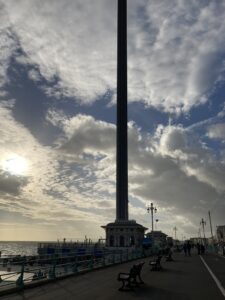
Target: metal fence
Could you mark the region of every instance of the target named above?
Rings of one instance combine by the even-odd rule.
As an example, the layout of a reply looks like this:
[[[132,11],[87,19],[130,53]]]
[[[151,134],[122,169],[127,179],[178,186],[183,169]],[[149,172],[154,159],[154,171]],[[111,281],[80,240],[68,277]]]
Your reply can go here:
[[[85,253],[85,255],[49,255],[33,257],[17,257],[17,259],[9,258],[7,259],[1,258],[0,267],[0,291],[11,289],[17,287],[22,289],[26,286],[35,283],[33,282],[49,281],[57,278],[64,277],[69,275],[82,273],[82,272],[104,267],[129,261],[136,259],[141,258],[143,254],[142,250],[132,249],[123,249],[125,250],[106,251],[102,251],[98,253]]]

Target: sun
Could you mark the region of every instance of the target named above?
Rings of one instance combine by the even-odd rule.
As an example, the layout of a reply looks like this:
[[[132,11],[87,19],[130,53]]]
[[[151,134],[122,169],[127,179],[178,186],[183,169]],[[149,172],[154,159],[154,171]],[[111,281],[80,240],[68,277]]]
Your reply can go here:
[[[20,156],[16,155],[13,156],[6,159],[2,162],[2,168],[3,170],[8,172],[13,175],[24,175],[26,172],[28,168],[28,164],[27,160]]]

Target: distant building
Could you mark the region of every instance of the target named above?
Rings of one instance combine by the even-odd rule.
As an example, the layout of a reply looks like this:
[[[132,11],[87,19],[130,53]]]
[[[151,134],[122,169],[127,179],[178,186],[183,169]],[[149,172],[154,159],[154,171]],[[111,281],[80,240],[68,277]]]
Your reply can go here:
[[[214,236],[212,237],[210,237],[206,240],[208,241],[208,245],[214,245],[216,240],[216,237]]]
[[[192,237],[189,239],[192,244],[196,245],[197,243],[204,244],[205,240],[204,242],[204,238],[196,237]]]
[[[219,243],[225,243],[225,225],[221,225],[223,226],[217,226],[216,235],[217,235],[217,239]]]
[[[173,238],[169,236],[167,236],[166,241],[167,241],[167,245],[170,247],[174,246],[173,245]]]
[[[147,237],[152,239],[153,241],[154,239],[154,243],[159,245],[160,246],[166,246],[167,244],[167,235],[161,231],[152,231],[154,232],[150,232],[146,234]]]
[[[189,239],[192,244],[196,245],[197,243],[202,244],[208,244],[208,240],[209,239],[205,238],[200,237],[202,238],[198,237],[193,237]]]
[[[176,239],[173,239],[173,245],[176,246],[180,245],[181,244],[180,240]]]

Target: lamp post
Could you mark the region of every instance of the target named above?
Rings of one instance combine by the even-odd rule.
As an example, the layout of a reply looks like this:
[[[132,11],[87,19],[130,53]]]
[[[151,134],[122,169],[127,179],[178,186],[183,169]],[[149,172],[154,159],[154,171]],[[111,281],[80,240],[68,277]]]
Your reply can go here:
[[[157,208],[153,206],[153,204],[152,202],[149,206],[148,204],[147,211],[149,214],[151,211],[151,215],[152,227],[152,234],[154,230],[154,229],[153,214],[157,212]]]
[[[202,218],[201,222],[200,220],[200,225],[202,225],[203,234],[204,238],[204,244],[206,244],[205,230],[206,221]]]
[[[155,227],[156,231],[157,229],[157,224],[159,220],[160,219],[156,219],[155,222],[156,222]]]
[[[173,229],[175,234],[175,242],[176,244],[177,237],[176,233],[178,229],[177,230],[176,225]]]
[[[210,227],[211,232],[212,244],[214,242],[213,233],[212,225],[211,214],[209,210],[208,212],[209,217]]]
[[[201,230],[201,229],[200,227],[198,232],[199,234],[199,241],[201,245],[202,243]]]

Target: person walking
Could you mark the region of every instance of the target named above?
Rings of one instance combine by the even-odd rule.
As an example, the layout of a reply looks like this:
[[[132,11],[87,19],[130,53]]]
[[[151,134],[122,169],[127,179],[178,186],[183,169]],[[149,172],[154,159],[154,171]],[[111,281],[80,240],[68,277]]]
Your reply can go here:
[[[199,243],[197,243],[196,248],[197,246],[198,255],[202,254],[201,253],[201,247]]]
[[[184,243],[183,248],[185,256],[187,256],[187,245],[188,244]]]
[[[191,256],[191,246],[192,248],[190,241],[188,241],[187,244],[187,250],[188,256]]]
[[[201,254],[203,254],[204,256],[205,251],[205,247],[202,243],[201,246]]]

